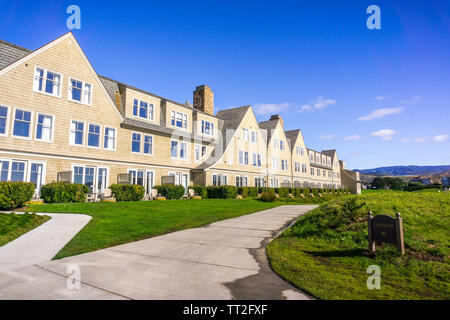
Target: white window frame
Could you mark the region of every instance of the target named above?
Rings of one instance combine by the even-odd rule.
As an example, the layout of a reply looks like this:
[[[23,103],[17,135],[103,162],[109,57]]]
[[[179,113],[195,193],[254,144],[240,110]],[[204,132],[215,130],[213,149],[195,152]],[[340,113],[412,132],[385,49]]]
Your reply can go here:
[[[154,135],[148,134],[143,134],[142,147],[142,154],[146,156],[153,156],[154,152],[154,144],[155,146],[154,139]],[[147,137],[151,137],[151,146],[150,153],[145,153],[145,143],[146,145],[145,138]]]
[[[53,71],[46,68],[41,67],[37,65],[36,65],[34,69],[33,78],[33,90],[34,92],[54,97],[59,98],[61,98],[62,89],[63,85],[63,74],[56,72]],[[49,93],[45,92],[45,83],[47,80],[47,73],[50,72],[59,75],[60,77],[59,89],[56,95],[54,94]],[[37,69],[40,69],[44,71],[43,76],[43,89],[42,91],[38,90],[38,85],[37,87],[36,79]]]
[[[12,108],[8,105],[6,105],[0,104],[0,107],[5,107],[7,110],[6,116],[5,129],[5,133],[0,133],[0,137],[7,137],[9,133],[10,120],[11,116],[11,110]]]
[[[251,133],[251,139],[252,143],[257,143],[258,141],[258,136],[257,131],[252,130]]]
[[[69,144],[70,146],[81,147],[85,147],[86,143],[86,127],[87,129],[86,122],[84,121],[80,121],[75,119],[71,119],[70,121],[69,128]],[[76,122],[83,123],[83,142],[80,146],[80,144],[75,144],[75,139],[74,139],[73,143],[71,138],[72,136],[72,131],[71,126],[72,128],[72,122]]]
[[[245,142],[249,142],[249,130],[247,128],[243,128],[243,137]]]
[[[116,151],[117,139],[117,135],[118,131],[117,128],[106,126],[104,126],[103,133],[103,141],[102,146],[104,150],[112,151]],[[107,137],[106,133],[106,129],[114,130],[114,140],[112,148],[111,148],[108,143],[108,146],[106,149],[104,145],[106,139],[108,138],[108,142],[109,142],[109,137]]]
[[[275,137],[274,141],[274,145],[273,146],[276,151],[279,147],[279,139],[276,139]]]
[[[34,136],[36,141],[48,143],[53,143],[54,141],[55,122],[56,118],[54,115],[37,112],[35,122],[36,120],[35,131]],[[38,123],[40,115],[47,116],[51,117],[52,119],[51,134],[51,139],[48,141],[41,138],[39,140],[37,137],[38,127],[39,123]]]
[[[88,123],[86,133],[86,147],[88,148],[97,149],[101,149],[102,147],[103,140],[102,129],[102,125],[92,123]],[[89,126],[91,125],[100,127],[99,128],[99,145],[98,147],[94,146],[89,146]]]
[[[171,113],[171,126],[175,128],[186,130],[189,130],[188,119],[188,114],[178,111],[172,110]],[[177,117],[180,115],[181,115],[181,120],[182,126],[180,127],[176,125],[177,121]],[[174,122],[172,125],[172,121]]]
[[[273,170],[277,170],[279,169],[279,165],[278,160],[280,160],[276,157],[272,157],[272,168]]]
[[[133,118],[149,120],[149,121],[154,122],[154,115],[155,111],[154,104],[151,103],[145,100],[142,100],[137,98],[133,98],[132,112],[131,114]],[[143,102],[147,103],[147,117],[145,118],[140,116],[140,103]],[[134,115],[134,102],[136,101],[138,102],[137,107],[137,115]]]
[[[84,81],[71,77],[69,77],[68,90],[68,101],[69,101],[89,106],[92,106],[93,95],[94,87],[93,89],[93,84],[88,82]],[[82,83],[81,94],[81,101],[76,100],[72,99],[72,80],[77,81]],[[84,100],[85,94],[84,96],[86,83],[88,86],[89,84],[91,89],[90,94],[90,100],[87,104]]]
[[[12,126],[11,131],[12,129],[11,135],[13,138],[25,140],[32,140],[33,133],[33,129],[34,123],[33,124],[34,115],[34,111],[29,110],[20,108],[13,107],[13,115],[11,116],[12,120]],[[30,112],[30,125],[28,135],[29,136],[25,137],[14,135],[14,127],[16,114],[16,110],[19,110],[25,112]]]
[[[130,149],[132,154],[141,154],[142,152],[143,146],[142,133],[140,132],[131,132],[131,140]],[[133,136],[134,134],[138,134],[140,137],[140,139],[139,152],[133,151]]]
[[[215,128],[214,127],[214,123],[210,121],[206,120],[201,120],[201,131],[202,135],[209,136],[214,136],[215,131],[214,133]],[[206,133],[206,124],[209,123],[209,133],[210,134]]]

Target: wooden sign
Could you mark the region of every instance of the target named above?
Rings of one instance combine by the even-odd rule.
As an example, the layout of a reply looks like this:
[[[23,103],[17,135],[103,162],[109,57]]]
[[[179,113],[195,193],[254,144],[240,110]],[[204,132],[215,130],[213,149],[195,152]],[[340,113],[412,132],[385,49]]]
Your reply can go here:
[[[131,182],[131,178],[130,174],[126,173],[120,173],[119,175],[118,173],[117,182],[119,184],[130,184]]]
[[[175,185],[175,177],[174,175],[170,175],[168,176],[162,176],[161,179],[161,183],[164,184],[168,184]]]
[[[376,243],[388,243],[395,244],[400,252],[403,254],[405,253],[404,246],[402,219],[400,213],[396,213],[396,218],[391,217],[386,215],[378,215],[374,217],[372,216],[372,212],[369,212],[368,217],[368,228],[369,250],[374,253],[376,249]]]

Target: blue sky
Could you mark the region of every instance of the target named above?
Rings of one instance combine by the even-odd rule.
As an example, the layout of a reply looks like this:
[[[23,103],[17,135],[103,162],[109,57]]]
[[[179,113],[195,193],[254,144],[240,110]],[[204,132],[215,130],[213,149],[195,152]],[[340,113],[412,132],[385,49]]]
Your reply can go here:
[[[192,92],[197,85],[209,84],[215,93],[216,110],[252,104],[260,121],[265,120],[272,114],[282,114],[286,130],[301,128],[308,147],[319,150],[336,148],[341,159],[346,160],[348,168],[369,168],[388,165],[427,165],[450,164],[450,1],[321,1],[136,1],[17,1],[0,1],[0,38],[33,50],[67,32],[66,7],[76,3],[81,9],[81,29],[74,33],[97,72],[179,102],[192,101]],[[381,30],[368,30],[366,8],[374,3],[381,8]]]

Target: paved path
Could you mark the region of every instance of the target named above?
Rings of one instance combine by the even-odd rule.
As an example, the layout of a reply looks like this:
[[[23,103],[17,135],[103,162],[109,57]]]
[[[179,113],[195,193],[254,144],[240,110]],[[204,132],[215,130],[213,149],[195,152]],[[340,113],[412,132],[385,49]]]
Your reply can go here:
[[[270,240],[301,215],[311,210],[317,206],[283,206],[219,222],[203,227],[171,233],[166,235],[54,261],[42,263],[12,271],[0,273],[0,299],[195,299],[308,299],[309,297],[284,281],[273,272],[268,265],[265,253],[265,247]],[[76,265],[81,269],[81,290],[66,289],[68,267]]]
[[[16,269],[20,267],[28,266],[50,260],[87,224],[91,218],[90,216],[77,214],[44,214],[52,218],[50,220],[16,239],[8,243],[0,248],[0,272],[10,270]]]

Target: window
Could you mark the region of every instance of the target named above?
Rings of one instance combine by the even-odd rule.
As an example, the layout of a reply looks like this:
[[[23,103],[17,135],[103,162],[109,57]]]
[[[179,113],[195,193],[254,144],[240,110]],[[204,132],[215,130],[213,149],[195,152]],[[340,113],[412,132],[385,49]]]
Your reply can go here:
[[[178,141],[171,141],[171,157],[173,158],[177,158],[178,156]]]
[[[202,146],[202,155],[201,153],[202,157],[203,158],[206,154],[206,150],[207,152],[206,146]]]
[[[326,170],[323,170],[323,176],[326,177]]]
[[[244,141],[247,142],[249,141],[249,130],[245,128],[243,128],[243,133]]]
[[[13,132],[13,136],[20,137],[27,137],[27,139],[30,135],[31,117],[31,112],[30,112],[17,109],[15,111],[15,115]]]
[[[239,164],[242,165],[243,165],[244,161],[243,158],[244,160],[243,155],[243,151],[239,151]]]
[[[36,140],[44,141],[47,142],[51,142],[53,139],[53,116],[41,114],[38,114],[38,117],[36,131]]]
[[[109,150],[115,150],[116,132],[117,131],[113,128],[105,127],[104,138],[104,149]]]
[[[251,140],[253,143],[257,143],[257,133],[256,131],[252,131],[251,134]]]
[[[249,163],[249,154],[248,152],[244,152],[244,164],[247,166]]]
[[[96,168],[95,167],[83,166],[74,166],[73,169],[73,183],[82,184],[83,184],[89,187],[90,192],[95,192],[94,188],[95,186],[94,182],[95,178],[95,172]]]
[[[152,155],[153,153],[153,136],[149,135],[144,135],[144,148],[143,153],[148,155]]]
[[[319,173],[321,173],[320,169],[317,169],[317,176],[318,176],[322,175]]]
[[[281,160],[282,170],[288,170],[288,161],[286,160]]]
[[[100,132],[101,130],[99,125],[97,125],[89,124],[88,139],[88,146],[91,147],[99,148],[100,146]]]
[[[272,169],[277,170],[278,170],[278,158],[274,157],[272,157]]]
[[[213,182],[213,186],[218,186],[227,185],[227,176],[219,174],[213,174],[212,176]]]
[[[11,171],[11,176],[10,180],[13,181],[24,181],[25,175],[25,162],[20,162],[14,161],[12,162]]]
[[[279,147],[279,140],[278,139],[274,139],[274,149],[278,149]]]
[[[261,155],[259,154],[253,154],[253,166],[257,167],[261,167]]]
[[[328,171],[328,177],[331,178],[332,174],[331,176],[331,171]]]
[[[71,145],[84,145],[84,122],[72,121],[71,123],[70,142]]]
[[[185,142],[181,142],[180,145],[180,154],[179,158],[182,159],[186,159],[187,157],[187,143]]]
[[[255,177],[255,187],[264,187],[265,185],[265,183],[264,178],[259,177]]]
[[[299,155],[300,155],[300,147],[298,146],[296,146],[296,154]]]
[[[70,101],[74,101],[89,105],[91,104],[92,96],[92,85],[79,80],[73,79],[71,77],[69,84],[69,92],[68,96]]]
[[[320,163],[320,155],[316,155],[316,163]]]
[[[331,160],[329,157],[327,160],[327,165],[330,166],[331,166]]]
[[[301,147],[301,156],[304,156],[304,149],[305,148]]]
[[[300,163],[296,162],[294,164],[294,168],[295,172],[300,172]]]
[[[302,164],[302,173],[307,173],[307,168],[306,164]]]
[[[202,120],[201,130],[202,134],[207,135],[213,136],[214,134],[214,124],[208,121]]]
[[[9,166],[10,162],[8,161],[0,160],[0,182],[7,181],[8,181],[9,170]]]
[[[133,116],[145,119],[153,120],[154,118],[154,105],[152,104],[146,103],[148,102],[137,100],[139,99],[134,99],[133,102]]]
[[[37,67],[35,70],[34,85],[34,90],[40,92],[48,94],[53,96],[60,97],[61,89],[61,82],[62,75],[47,70],[42,68]]]
[[[179,112],[172,111],[171,114],[171,122],[172,126],[175,126],[181,128],[187,129],[187,115]]]
[[[135,153],[140,153],[141,151],[141,134],[137,133],[132,133],[132,152]]]
[[[278,179],[270,179],[270,187],[273,188],[278,188]]]
[[[6,135],[7,133],[7,125],[8,111],[8,107],[0,106],[0,135]]]
[[[248,185],[248,178],[246,177],[240,176],[236,176],[236,186],[239,187],[247,187]]]
[[[314,168],[310,168],[310,174],[313,175],[315,174]]]
[[[314,156],[311,152],[310,157],[310,161],[313,162],[314,162]]]
[[[280,150],[284,150],[285,148],[285,142],[284,141],[280,141]]]
[[[201,156],[200,149],[200,145],[196,144],[194,148],[194,151],[195,161],[200,161]]]

